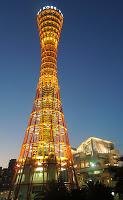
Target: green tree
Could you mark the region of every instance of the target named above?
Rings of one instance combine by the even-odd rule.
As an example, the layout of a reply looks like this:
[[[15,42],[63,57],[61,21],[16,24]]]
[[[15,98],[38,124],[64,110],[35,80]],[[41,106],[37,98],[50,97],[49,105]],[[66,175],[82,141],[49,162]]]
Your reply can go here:
[[[50,199],[56,200],[54,199],[61,200],[70,200],[70,194],[69,192],[63,183],[61,182],[58,183],[54,181],[52,181],[48,183],[48,186],[46,190],[44,200],[52,200]]]
[[[111,193],[112,191],[112,189],[110,187],[106,186],[105,185],[98,182],[91,182],[93,181],[87,183],[87,188],[86,199],[89,200],[113,200],[114,198]]]

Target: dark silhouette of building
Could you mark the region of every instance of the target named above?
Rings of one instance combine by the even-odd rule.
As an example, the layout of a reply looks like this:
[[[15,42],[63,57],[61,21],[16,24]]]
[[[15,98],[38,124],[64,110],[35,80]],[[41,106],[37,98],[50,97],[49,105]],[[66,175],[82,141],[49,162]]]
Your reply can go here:
[[[11,186],[13,177],[15,172],[16,163],[16,159],[12,159],[9,161],[8,168],[3,168],[3,170],[1,166],[0,169],[0,191],[2,191],[9,190],[10,186]]]

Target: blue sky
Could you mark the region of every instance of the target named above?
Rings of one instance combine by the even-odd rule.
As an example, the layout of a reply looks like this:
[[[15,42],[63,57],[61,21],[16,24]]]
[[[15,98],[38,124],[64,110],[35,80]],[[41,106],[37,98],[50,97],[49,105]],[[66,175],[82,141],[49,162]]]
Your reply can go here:
[[[123,11],[123,0],[78,0],[74,1],[66,0],[43,1],[37,0],[23,0],[19,1],[13,0],[1,0],[0,11],[0,74],[0,137],[0,166],[6,166],[10,158],[17,158],[19,154],[22,143],[35,96],[37,83],[39,74],[40,62],[40,48],[39,39],[36,21],[36,14],[42,6],[49,5],[53,5],[59,8],[62,12],[64,16],[64,23],[61,35],[61,39],[59,44],[58,59],[58,72],[62,103],[69,134],[70,142],[72,146],[77,147],[82,141],[91,136],[99,137],[104,139],[113,141],[123,155]]]

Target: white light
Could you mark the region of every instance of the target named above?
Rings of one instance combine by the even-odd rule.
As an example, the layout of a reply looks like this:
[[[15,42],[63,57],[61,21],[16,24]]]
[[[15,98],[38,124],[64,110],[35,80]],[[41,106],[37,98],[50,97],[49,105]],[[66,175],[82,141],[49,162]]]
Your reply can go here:
[[[43,167],[38,167],[37,166],[36,171],[43,171]]]
[[[64,171],[66,169],[62,168],[61,167],[61,171]]]
[[[41,166],[41,162],[38,161],[38,166]]]
[[[113,192],[111,192],[112,196],[114,196],[116,194]]]
[[[42,10],[49,9],[51,9],[49,8],[53,9],[57,11],[63,16],[62,12],[60,10],[53,6],[44,6],[42,9],[41,8],[37,14],[38,16],[39,14]]]
[[[95,167],[97,165],[95,164],[96,163],[90,162],[90,166],[93,167]]]

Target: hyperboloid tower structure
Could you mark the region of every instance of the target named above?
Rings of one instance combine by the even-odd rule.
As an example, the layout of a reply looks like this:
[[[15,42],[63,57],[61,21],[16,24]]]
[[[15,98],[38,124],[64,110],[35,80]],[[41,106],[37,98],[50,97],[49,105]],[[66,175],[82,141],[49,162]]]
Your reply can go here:
[[[76,180],[75,175],[73,167],[71,149],[68,136],[67,129],[63,113],[57,74],[57,49],[63,22],[63,16],[60,10],[55,7],[51,6],[47,6],[40,10],[37,14],[37,21],[39,33],[41,49],[42,50],[41,57],[41,64],[39,80],[37,86],[36,96],[34,102],[32,112],[31,112],[23,143],[18,161],[18,167],[16,179],[15,184],[14,199],[24,200],[31,199],[39,192],[43,190],[47,185],[48,182],[53,180],[58,182],[62,180],[68,188],[75,186]]]

